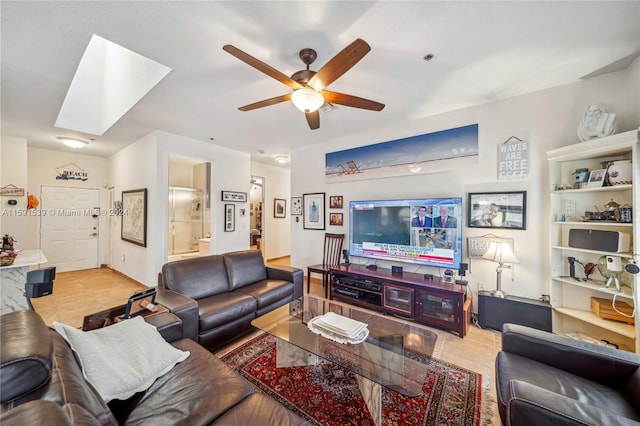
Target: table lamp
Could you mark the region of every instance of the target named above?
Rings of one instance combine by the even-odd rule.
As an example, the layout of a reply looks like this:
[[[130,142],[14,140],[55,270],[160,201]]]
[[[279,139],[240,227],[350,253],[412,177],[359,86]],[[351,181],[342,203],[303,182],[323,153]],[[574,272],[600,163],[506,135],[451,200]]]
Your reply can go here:
[[[515,256],[512,250],[511,245],[508,241],[497,241],[490,244],[489,248],[482,256],[482,258],[498,263],[498,266],[496,270],[497,274],[497,288],[491,294],[496,297],[504,298],[505,294],[501,289],[501,275],[503,268],[511,269],[511,266],[504,266],[505,263],[519,263],[519,260]]]

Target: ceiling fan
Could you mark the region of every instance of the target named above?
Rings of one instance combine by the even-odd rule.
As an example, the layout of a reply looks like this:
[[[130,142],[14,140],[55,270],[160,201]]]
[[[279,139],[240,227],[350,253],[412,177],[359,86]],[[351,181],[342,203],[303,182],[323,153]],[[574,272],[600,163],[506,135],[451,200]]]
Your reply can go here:
[[[319,108],[326,102],[357,108],[377,111],[381,111],[386,105],[374,101],[346,94],[323,90],[350,69],[366,55],[372,49],[363,39],[356,39],[317,71],[310,70],[309,67],[317,57],[316,51],[310,48],[302,49],[298,55],[307,68],[296,72],[290,77],[235,47],[231,45],[224,45],[224,50],[242,61],[291,88],[294,92],[239,107],[240,111],[248,111],[272,105],[291,100],[297,108],[304,112],[310,129],[318,129],[320,125],[319,114]]]

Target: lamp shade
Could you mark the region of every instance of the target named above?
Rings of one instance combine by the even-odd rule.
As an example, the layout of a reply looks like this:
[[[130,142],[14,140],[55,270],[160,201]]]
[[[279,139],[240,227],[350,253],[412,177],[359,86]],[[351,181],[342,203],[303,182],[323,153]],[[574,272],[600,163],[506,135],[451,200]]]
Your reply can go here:
[[[519,263],[518,258],[514,254],[511,248],[511,244],[506,241],[499,241],[497,242],[492,242],[490,245],[488,250],[482,256],[482,258],[495,262],[502,264],[503,263]]]
[[[308,113],[313,112],[317,110],[323,105],[325,101],[321,93],[309,88],[303,88],[294,91],[291,95],[291,99],[294,104],[297,108],[303,112]]]

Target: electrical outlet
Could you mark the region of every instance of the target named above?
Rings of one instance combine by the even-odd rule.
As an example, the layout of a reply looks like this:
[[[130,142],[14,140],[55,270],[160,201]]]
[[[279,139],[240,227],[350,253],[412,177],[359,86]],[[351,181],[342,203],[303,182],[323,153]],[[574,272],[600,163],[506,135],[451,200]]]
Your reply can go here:
[[[121,257],[121,260],[124,264],[125,260],[125,256],[124,253]]]
[[[480,290],[484,290],[485,288],[485,284],[483,282],[479,282],[478,285],[478,289]]]

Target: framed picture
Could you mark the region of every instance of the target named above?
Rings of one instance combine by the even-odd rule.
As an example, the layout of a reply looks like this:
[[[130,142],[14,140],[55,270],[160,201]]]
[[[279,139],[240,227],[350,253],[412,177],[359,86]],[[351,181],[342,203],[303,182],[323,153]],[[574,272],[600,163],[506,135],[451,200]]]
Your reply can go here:
[[[595,169],[590,172],[589,178],[587,184],[587,188],[602,187],[605,179],[606,173],[606,169]]]
[[[284,199],[274,199],[274,218],[285,218],[286,216],[286,200]]]
[[[302,215],[302,197],[292,197],[291,202],[291,214],[294,215]]]
[[[310,193],[308,194],[303,194],[303,229],[321,230],[325,230],[325,193]]]
[[[504,192],[468,193],[468,226],[471,228],[503,228],[521,230],[526,230],[526,191],[520,191],[516,192]]]
[[[330,203],[329,208],[336,209],[342,209],[343,207],[343,196],[330,196]]]
[[[343,213],[339,213],[331,212],[330,215],[330,225],[341,226],[343,226]]]
[[[125,241],[145,247],[147,235],[146,229],[147,215],[147,189],[141,189],[125,191],[122,192],[122,204],[121,239]]]
[[[231,232],[235,231],[235,204],[225,204],[224,227],[224,232]]]
[[[237,202],[246,202],[247,200],[247,194],[248,193],[244,192],[222,191],[222,201]]]

